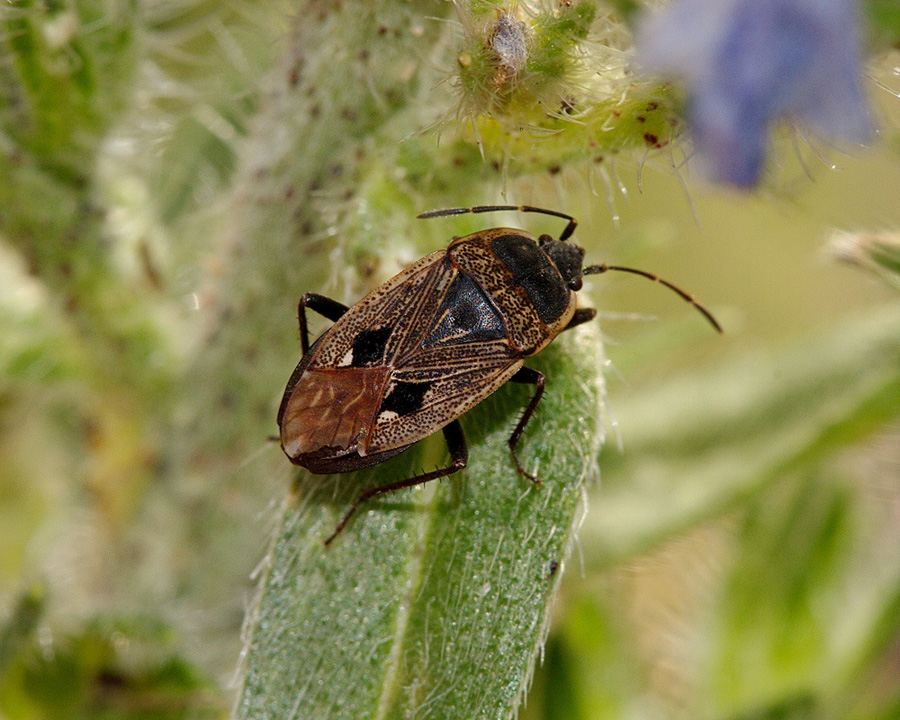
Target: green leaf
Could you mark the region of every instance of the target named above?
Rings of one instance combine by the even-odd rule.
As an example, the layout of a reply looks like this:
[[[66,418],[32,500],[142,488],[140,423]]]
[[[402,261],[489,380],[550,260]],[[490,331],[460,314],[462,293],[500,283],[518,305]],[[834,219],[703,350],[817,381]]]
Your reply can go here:
[[[872,33],[881,38],[886,44],[890,44],[896,47],[900,41],[900,6],[893,0],[867,0],[865,8]]]
[[[529,694],[527,704],[520,713],[519,720],[609,720],[661,717],[660,711],[646,695],[642,686],[644,670],[636,662],[635,653],[636,639],[628,619],[617,612],[609,586],[604,583],[588,583],[589,587],[580,587],[577,579],[574,584],[566,581],[565,607],[547,642],[546,659],[536,673],[535,686]]]
[[[583,534],[589,558],[608,564],[646,549],[678,531],[730,509],[794,469],[832,454],[835,450],[866,435],[900,414],[900,308],[890,307],[841,324],[822,337],[806,339],[778,352],[744,357],[713,374],[697,373],[614,405],[612,409],[622,433],[624,452],[611,451],[604,459],[604,486],[593,502],[603,507],[603,522],[587,526]]]
[[[21,649],[32,638],[34,631],[44,612],[46,601],[44,594],[44,588],[40,586],[34,586],[19,597],[9,617],[0,631],[0,683],[8,666],[13,660]]]
[[[525,467],[536,468],[543,485],[534,487],[516,474],[506,442],[531,389],[509,384],[462,419],[470,444],[469,468],[441,484],[429,499],[421,488],[397,492],[365,506],[327,550],[322,543],[362,487],[390,482],[420,471],[428,445],[368,471],[331,480],[302,476],[295,499],[287,506],[267,563],[258,610],[251,616],[246,678],[240,701],[239,717],[370,718],[511,718],[530,679],[536,653],[546,633],[549,607],[560,576],[559,567],[570,550],[578,504],[600,445],[599,415],[602,356],[596,328],[583,327],[561,339],[532,364],[548,376],[545,396],[519,447]],[[424,467],[446,462],[435,458]]]
[[[835,231],[827,246],[827,251],[836,259],[869,271],[877,275],[896,288],[900,288],[900,232],[858,232]]]

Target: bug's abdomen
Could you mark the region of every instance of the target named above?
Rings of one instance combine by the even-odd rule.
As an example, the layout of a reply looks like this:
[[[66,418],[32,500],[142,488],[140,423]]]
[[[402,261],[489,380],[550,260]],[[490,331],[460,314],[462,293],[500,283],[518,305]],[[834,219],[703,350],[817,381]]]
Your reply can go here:
[[[340,455],[345,451],[353,452],[372,426],[380,406],[391,372],[389,368],[381,366],[362,368],[335,368],[307,370],[297,382],[287,403],[281,425],[281,440],[285,453],[292,459],[327,448]]]

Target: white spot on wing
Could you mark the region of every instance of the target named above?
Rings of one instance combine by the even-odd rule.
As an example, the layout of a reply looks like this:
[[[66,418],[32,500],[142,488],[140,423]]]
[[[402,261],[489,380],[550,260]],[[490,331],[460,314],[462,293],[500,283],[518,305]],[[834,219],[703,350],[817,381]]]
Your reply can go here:
[[[338,367],[348,367],[352,366],[353,358],[353,351],[352,347],[350,348],[338,364]]]

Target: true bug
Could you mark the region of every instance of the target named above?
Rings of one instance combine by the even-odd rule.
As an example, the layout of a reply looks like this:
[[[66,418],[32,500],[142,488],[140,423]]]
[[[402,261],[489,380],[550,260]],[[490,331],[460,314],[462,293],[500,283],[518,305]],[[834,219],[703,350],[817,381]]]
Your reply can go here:
[[[545,378],[540,372],[524,367],[524,360],[546,347],[559,333],[594,318],[596,310],[576,307],[576,292],[582,288],[582,277],[614,270],[637,274],[665,285],[697,308],[720,333],[721,329],[714,317],[689,294],[653,274],[632,268],[602,264],[582,268],[584,249],[567,241],[577,226],[575,218],[565,213],[528,206],[493,205],[439,210],[420,214],[418,219],[509,210],[540,213],[568,220],[558,239],[511,228],[491,228],[453,239],[448,248],[428,255],[376,289],[351,308],[319,294],[304,294],[298,307],[302,357],[287,383],[278,413],[281,446],[291,462],[319,474],[351,472],[378,464],[403,452],[417,441],[442,430],[452,459],[449,466],[363,491],[324,544],[330,544],[362,504],[377,496],[453,474],[467,465],[468,451],[459,418],[508,381],[537,386],[508,442],[518,473],[537,483],[537,479],[524,469],[515,449],[544,392]],[[335,323],[309,347],[306,308],[310,308]]]

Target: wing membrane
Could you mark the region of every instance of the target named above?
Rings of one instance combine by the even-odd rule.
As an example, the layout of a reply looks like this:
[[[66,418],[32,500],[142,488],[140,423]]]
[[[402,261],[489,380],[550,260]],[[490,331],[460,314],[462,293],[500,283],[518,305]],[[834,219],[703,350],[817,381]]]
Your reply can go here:
[[[354,451],[369,430],[379,408],[390,373],[389,368],[343,368],[328,370],[308,370],[301,376],[286,406],[281,426],[282,445],[289,457],[316,452],[324,448],[340,451]]]

